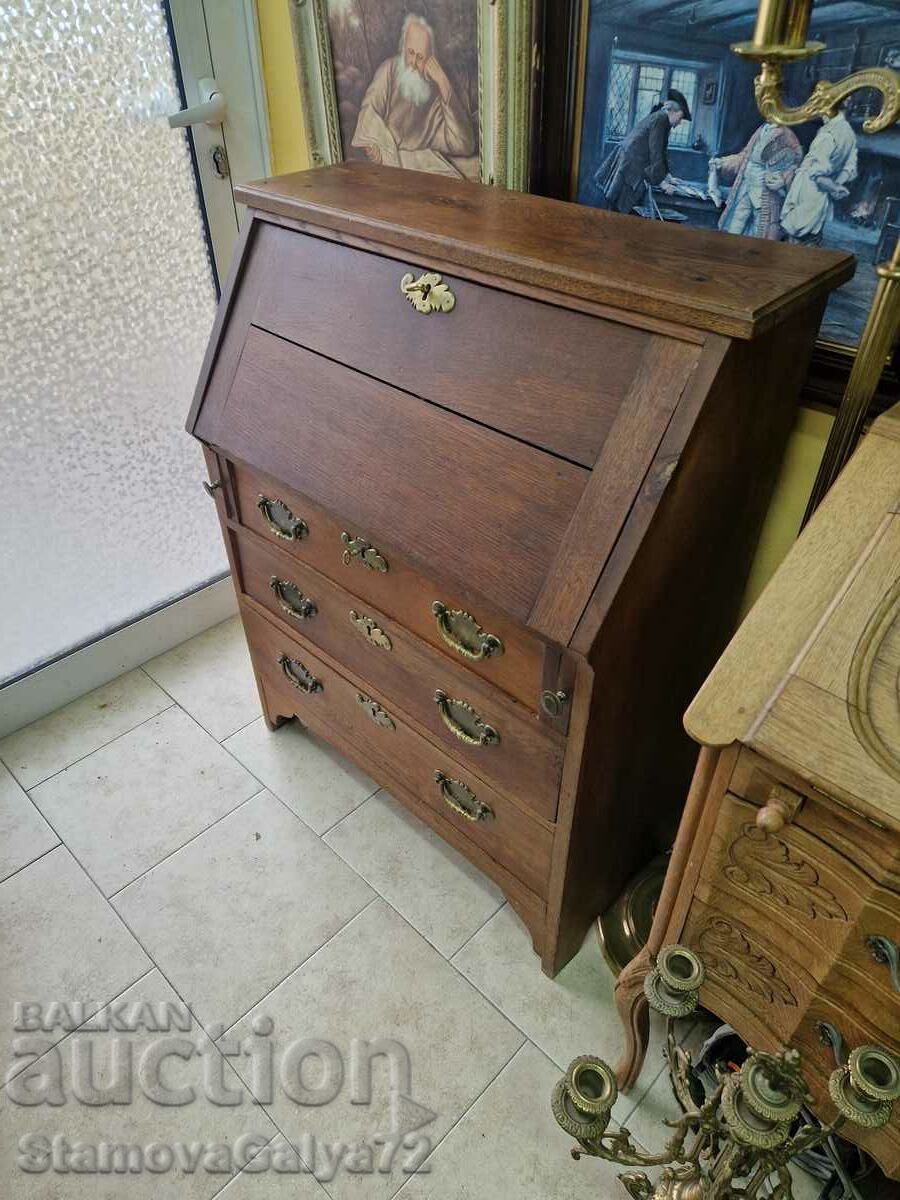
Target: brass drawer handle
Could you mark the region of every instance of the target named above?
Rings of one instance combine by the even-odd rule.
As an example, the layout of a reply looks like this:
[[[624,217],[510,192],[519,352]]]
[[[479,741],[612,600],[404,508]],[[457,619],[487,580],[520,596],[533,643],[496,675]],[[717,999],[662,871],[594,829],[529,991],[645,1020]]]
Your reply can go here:
[[[318,610],[314,602],[302,593],[296,583],[290,580],[283,580],[273,575],[270,580],[270,586],[274,593],[282,610],[288,614],[298,619],[307,619],[316,615]]]
[[[497,636],[485,632],[470,614],[462,610],[451,610],[438,600],[432,603],[432,611],[436,618],[438,630],[445,643],[467,659],[478,661],[489,657],[502,655],[504,651],[503,643]]]
[[[387,711],[371,698],[360,692],[357,696],[357,702],[376,725],[389,730],[395,730],[395,723]]]
[[[872,935],[866,938],[866,944],[870,950],[874,961],[881,965],[887,966],[893,987],[896,992],[900,993],[900,945],[884,935]]]
[[[287,540],[299,540],[307,535],[309,531],[306,522],[300,518],[296,518],[288,506],[278,498],[267,497],[260,493],[257,500],[257,506],[270,530],[275,536]]]
[[[406,296],[417,312],[427,315],[436,312],[450,313],[455,306],[456,298],[448,285],[442,281],[441,275],[435,272],[426,272],[416,280],[412,272],[406,272],[400,282],[400,290]]]
[[[474,708],[464,700],[451,698],[442,691],[437,689],[434,696],[443,723],[460,741],[473,746],[485,746],[499,744],[500,737],[496,730],[486,723]]]
[[[434,776],[440,790],[443,800],[455,811],[468,820],[475,822],[486,821],[494,816],[493,810],[485,803],[477,799],[476,794],[461,781],[447,776],[437,769]]]
[[[287,679],[299,690],[307,694],[324,691],[322,682],[311,674],[302,662],[291,658],[285,654],[281,654],[277,661]]]
[[[342,557],[343,564],[349,565],[354,558],[367,567],[385,574],[389,569],[388,562],[374,546],[365,539],[352,536],[344,530],[341,535],[341,539],[345,547]]]
[[[370,643],[388,651],[392,650],[392,642],[388,636],[376,623],[373,618],[363,614],[359,614],[354,610],[350,610],[349,616],[352,623]]]

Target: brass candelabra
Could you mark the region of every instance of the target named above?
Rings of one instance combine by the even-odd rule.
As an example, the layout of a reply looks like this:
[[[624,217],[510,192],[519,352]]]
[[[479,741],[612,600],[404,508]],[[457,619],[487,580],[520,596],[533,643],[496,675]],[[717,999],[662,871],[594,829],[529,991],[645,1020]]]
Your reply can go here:
[[[846,98],[860,89],[873,89],[881,95],[880,110],[863,121],[863,130],[871,135],[890,128],[900,119],[900,72],[881,66],[868,67],[837,81],[818,81],[807,101],[795,107],[786,106],[782,95],[784,66],[818,54],[826,48],[822,42],[807,40],[814,0],[760,0],[753,39],[731,47],[737,54],[760,63],[760,72],[754,84],[758,109],[767,121],[782,125],[795,125],[817,117],[832,117]],[[877,267],[879,282],[832,432],[829,438],[803,521],[804,525],[834,481],[859,439],[884,366],[900,330],[900,243],[889,261]]]
[[[700,958],[689,950],[677,945],[662,948],[644,986],[649,1004],[668,1018],[667,1051],[671,1081],[684,1115],[666,1124],[672,1132],[661,1151],[653,1153],[636,1144],[627,1128],[608,1129],[618,1090],[614,1070],[600,1058],[588,1055],[575,1058],[553,1092],[551,1106],[558,1125],[578,1142],[571,1154],[599,1157],[630,1168],[662,1167],[655,1186],[644,1169],[627,1170],[617,1177],[634,1200],[756,1200],[768,1180],[771,1200],[792,1200],[789,1162],[797,1155],[825,1141],[847,1121],[875,1129],[889,1121],[894,1101],[900,1098],[900,1062],[880,1046],[859,1046],[831,1074],[828,1091],[841,1116],[828,1127],[810,1124],[791,1130],[802,1108],[810,1102],[802,1073],[800,1052],[790,1049],[776,1055],[750,1050],[739,1072],[718,1070],[715,1085],[702,1105],[695,1102],[690,1087],[692,1058],[675,1040],[672,1019],[688,1015],[696,1007],[705,972]]]

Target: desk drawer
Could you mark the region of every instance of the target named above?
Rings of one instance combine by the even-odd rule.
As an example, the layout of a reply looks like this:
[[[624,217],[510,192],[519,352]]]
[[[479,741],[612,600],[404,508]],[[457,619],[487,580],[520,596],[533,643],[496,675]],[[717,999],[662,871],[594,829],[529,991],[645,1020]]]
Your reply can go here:
[[[741,749],[729,786],[731,791],[760,808],[771,799],[773,787],[786,787],[793,796],[796,809],[792,824],[807,831],[854,863],[870,877],[900,897],[900,849],[894,832],[869,820],[816,789],[806,780],[745,747]]]
[[[757,807],[726,793],[696,888],[696,897],[758,928],[772,945],[779,947],[813,975],[822,989],[849,1000],[873,1022],[890,1030],[892,1021],[900,1029],[900,995],[895,988],[889,964],[875,962],[869,938],[880,937],[900,947],[900,897],[876,883],[859,868],[793,821],[774,834],[756,827]],[[815,801],[809,801],[809,813],[815,825]]]
[[[230,472],[237,518],[242,525],[265,538],[270,544],[309,565],[356,596],[362,605],[368,604],[429,643],[450,660],[524,703],[532,712],[538,711],[541,689],[570,690],[574,675],[558,650],[484,602],[473,603],[457,591],[435,583],[405,561],[393,547],[369,531],[334,517],[299,493],[247,467],[234,463]],[[276,534],[260,508],[260,499],[282,502],[294,520],[301,519],[306,526],[301,536],[289,540]],[[468,625],[461,629],[470,650],[467,655],[452,647],[443,634],[454,617],[433,612],[435,603],[443,605],[448,614],[468,612],[472,617],[472,628],[478,627],[489,641],[479,640]],[[369,540],[387,571],[366,566],[362,557],[349,555],[342,533]],[[269,507],[286,529],[291,527],[284,508]],[[555,726],[564,731],[568,718],[567,705]]]
[[[651,335],[639,329],[554,306],[446,274],[443,280],[456,298],[451,312],[419,313],[399,288],[408,272],[418,279],[425,273],[422,267],[265,224],[260,229],[258,251],[269,259],[253,319],[256,325],[461,414],[587,466],[592,466],[633,380]]]
[[[331,668],[265,618],[242,605],[242,616],[254,666],[268,693],[278,697],[284,715],[292,714],[326,737],[332,728],[364,750],[373,778],[379,779],[379,765],[396,774],[400,771],[410,790],[542,898],[546,897],[553,839],[551,831],[414,731],[401,718],[384,697],[373,695]]]
[[[565,738],[544,726],[536,716],[472,673],[427,645],[398,624],[297,559],[274,549],[250,534],[237,536],[239,570],[243,591],[304,637],[392,700],[445,745],[448,752],[492,785],[532,807],[545,819],[555,820]],[[448,697],[438,705],[436,693]],[[471,710],[460,707],[459,701],[465,701]]]

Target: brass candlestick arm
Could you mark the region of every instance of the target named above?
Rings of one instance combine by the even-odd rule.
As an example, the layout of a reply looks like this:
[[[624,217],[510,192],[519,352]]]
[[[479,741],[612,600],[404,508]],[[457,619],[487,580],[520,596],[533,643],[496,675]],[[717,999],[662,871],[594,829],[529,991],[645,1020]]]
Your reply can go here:
[[[761,63],[761,71],[755,82],[756,101],[760,112],[770,123],[793,126],[818,117],[833,116],[841,102],[854,92],[866,88],[878,91],[882,99],[880,111],[863,122],[864,132],[871,134],[887,129],[900,119],[900,73],[886,67],[870,67],[854,73],[837,82],[819,81],[807,101],[795,107],[787,107],[781,98],[784,64],[814,56],[826,48],[823,42],[806,41],[814,0],[761,0],[753,40],[732,45],[732,50],[739,55]]]
[[[613,1070],[600,1058],[585,1055],[575,1059],[552,1093],[551,1107],[559,1126],[579,1143],[571,1152],[576,1160],[586,1154],[629,1167],[663,1167],[655,1187],[643,1169],[623,1172],[618,1177],[633,1200],[756,1200],[765,1182],[774,1183],[771,1200],[791,1200],[791,1178],[787,1164],[797,1155],[825,1141],[847,1120],[873,1129],[889,1119],[894,1101],[900,1098],[900,1064],[892,1053],[878,1046],[858,1046],[831,1076],[831,1094],[842,1115],[830,1126],[807,1124],[792,1134],[792,1123],[809,1102],[798,1050],[772,1054],[749,1050],[740,1071],[719,1071],[711,1094],[698,1106],[690,1091],[691,1057],[675,1041],[671,1009],[684,1010],[687,997],[695,1004],[706,973],[698,956],[683,946],[666,946],[660,953],[645,992],[651,1004],[669,1018],[667,1043],[670,1077],[683,1113],[677,1120],[663,1122],[672,1132],[660,1153],[651,1153],[635,1142],[627,1128],[608,1129],[618,1090]]]

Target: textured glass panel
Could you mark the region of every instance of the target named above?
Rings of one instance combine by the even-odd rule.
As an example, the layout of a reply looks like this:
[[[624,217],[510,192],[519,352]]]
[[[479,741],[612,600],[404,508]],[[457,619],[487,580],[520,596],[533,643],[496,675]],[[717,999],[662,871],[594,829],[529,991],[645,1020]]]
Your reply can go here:
[[[3,226],[0,260],[0,679],[8,678],[115,627],[211,578],[226,567],[212,505],[201,489],[202,455],[182,429],[214,311],[213,283],[184,132],[169,130],[162,114],[180,107],[160,0],[15,0],[0,4],[0,195]]]
[[[663,98],[662,93],[665,73],[663,67],[642,63],[640,68],[634,118],[635,123],[647,115],[653,106]]]
[[[635,68],[632,63],[612,61],[608,93],[607,122],[607,137],[619,139],[625,137],[629,129],[629,117],[632,86]]]
[[[698,73],[694,70],[678,68],[673,68],[670,83],[672,87],[680,91],[685,96],[689,108],[693,114],[696,108],[698,87]],[[691,122],[683,121],[671,131],[669,146],[689,146],[692,142],[692,127]]]

